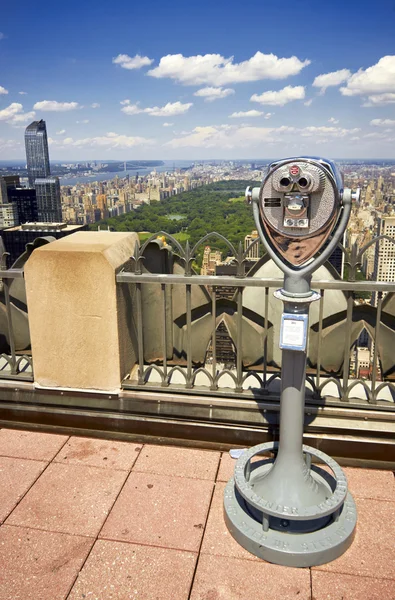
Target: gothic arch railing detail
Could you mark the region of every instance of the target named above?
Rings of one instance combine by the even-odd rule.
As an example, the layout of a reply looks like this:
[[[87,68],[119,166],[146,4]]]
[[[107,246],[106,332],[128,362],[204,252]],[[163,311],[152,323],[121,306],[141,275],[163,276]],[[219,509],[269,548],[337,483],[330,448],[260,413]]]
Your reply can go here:
[[[282,283],[281,273],[276,277],[262,277],[259,272],[265,273],[266,257],[259,258],[248,277],[243,267],[259,237],[244,249],[240,242],[237,246],[217,232],[207,233],[191,246],[187,240],[185,244],[163,231],[151,235],[140,247],[137,243],[132,260],[135,265],[134,273],[120,272],[117,280],[135,285],[137,321],[141,330],[138,336],[138,386],[151,385],[151,373],[158,372],[161,387],[171,387],[173,374],[178,373],[178,380],[190,391],[206,389],[220,392],[226,376],[233,386],[233,392],[242,396],[251,392],[273,394],[272,384],[281,374],[271,312],[274,306],[271,292]],[[309,372],[305,380],[314,398],[325,397],[343,402],[366,401],[369,405],[381,402],[395,403],[395,364],[392,377],[390,361],[381,357],[390,343],[395,343],[395,308],[391,299],[395,289],[394,282],[356,281],[357,268],[361,267],[364,253],[382,240],[395,241],[383,234],[360,247],[355,243],[349,250],[342,244],[338,245],[349,268],[347,280],[342,280],[330,270],[330,279],[313,282],[314,288],[322,291],[317,320],[311,319],[311,352],[309,356]],[[199,248],[211,240],[218,240],[226,248],[234,266],[233,276],[201,276],[193,270]],[[145,285],[154,295],[154,290],[161,289],[161,294],[157,294],[157,315],[161,314],[155,348],[150,354],[150,340],[143,335],[144,319],[143,290]],[[367,378],[356,373],[352,358],[360,332],[367,328],[373,349],[371,359],[377,362],[380,375],[374,369]],[[155,240],[158,254],[164,251],[172,255],[179,266],[177,272],[151,273],[143,266],[146,251]],[[370,307],[366,317],[369,321],[355,321],[357,315],[355,298],[359,290],[377,293],[376,307]],[[233,350],[233,364],[221,364],[225,341],[217,327],[222,321],[226,326],[225,337]],[[246,290],[253,287],[262,296],[256,313],[248,307]],[[341,307],[331,312],[331,295],[336,291],[342,292]],[[233,290],[227,305],[220,302],[224,290]],[[207,336],[210,340],[211,355],[206,353]],[[339,356],[339,342],[344,349],[344,357]],[[157,359],[166,344],[163,360]],[[327,350],[335,346],[335,357]],[[177,315],[174,319],[168,313],[172,311]],[[222,355],[218,352],[220,338]]]

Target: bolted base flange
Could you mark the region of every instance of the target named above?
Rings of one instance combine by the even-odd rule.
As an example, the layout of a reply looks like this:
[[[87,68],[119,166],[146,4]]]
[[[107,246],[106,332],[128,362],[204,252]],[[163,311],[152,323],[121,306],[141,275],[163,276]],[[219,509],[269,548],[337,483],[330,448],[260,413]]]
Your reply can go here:
[[[304,510],[293,511],[291,507],[274,505],[257,496],[253,491],[254,474],[269,472],[275,460],[265,460],[260,463],[251,463],[252,457],[276,450],[277,444],[269,443],[256,446],[240,457],[236,464],[235,475],[228,483],[225,490],[224,503],[225,522],[231,534],[241,546],[253,554],[269,562],[292,567],[309,567],[327,563],[341,556],[350,546],[354,538],[357,514],[355,503],[350,493],[344,487],[345,477],[340,467],[330,457],[315,449],[307,446],[302,447],[306,454],[316,456],[330,467],[335,477],[315,465],[311,466],[311,475],[319,482],[329,482],[328,502],[313,507],[309,506]],[[246,474],[247,478],[241,483],[241,474]]]

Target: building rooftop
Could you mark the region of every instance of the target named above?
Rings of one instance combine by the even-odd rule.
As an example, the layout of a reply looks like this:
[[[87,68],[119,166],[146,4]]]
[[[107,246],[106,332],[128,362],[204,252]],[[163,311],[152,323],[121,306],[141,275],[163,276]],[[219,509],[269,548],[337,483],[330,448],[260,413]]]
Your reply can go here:
[[[45,129],[45,121],[41,119],[42,120],[36,121],[34,121],[27,126],[25,130],[25,132],[36,132],[39,130]]]
[[[25,223],[25,224],[7,228],[7,231],[60,231],[58,230],[67,231],[73,231],[82,227],[80,224],[53,223],[43,222],[36,222],[34,223]]]
[[[239,546],[228,533],[223,520],[222,505],[225,482],[232,476],[235,462],[228,453],[171,446],[154,445],[6,429],[0,429],[0,599],[97,600],[139,599],[144,600],[250,600],[390,600],[395,598],[395,493],[394,474],[390,471],[344,468],[357,505],[358,513],[357,533],[351,548],[339,559],[326,565],[309,569],[295,569],[270,564],[258,559]]]

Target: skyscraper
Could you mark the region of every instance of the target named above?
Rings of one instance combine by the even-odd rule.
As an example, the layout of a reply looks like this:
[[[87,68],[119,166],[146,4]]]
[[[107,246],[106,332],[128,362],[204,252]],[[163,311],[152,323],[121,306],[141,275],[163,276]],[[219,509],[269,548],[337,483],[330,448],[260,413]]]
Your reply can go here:
[[[37,197],[38,213],[39,221],[43,223],[62,223],[62,214],[60,188],[59,177],[50,177],[38,178],[35,181],[35,188]]]
[[[45,121],[42,120],[38,121],[34,121],[25,129],[25,142],[27,166],[29,181],[29,186],[34,186],[35,179],[40,178],[47,178],[50,174],[50,168],[48,146],[46,126]]]
[[[0,202],[1,204],[9,202],[8,201],[7,188],[6,181],[3,179],[5,178],[0,177]]]
[[[39,220],[36,194],[36,190],[33,188],[10,187],[8,190],[8,201],[16,205],[18,216],[18,221],[21,225],[25,223],[37,222]]]
[[[50,176],[50,167],[46,126],[45,121],[41,120],[32,122],[25,130],[25,139],[27,166],[30,185],[35,188],[36,192],[38,211],[38,217],[41,222],[49,222],[60,223],[62,220],[62,213],[59,178]]]
[[[8,197],[6,181],[0,176],[0,227],[3,228],[18,225],[18,218],[17,207],[15,203],[9,202]]]
[[[251,234],[246,235],[244,239],[244,252],[246,252],[251,244],[258,238],[258,233],[256,230],[252,230]],[[260,244],[260,242],[258,242],[248,251],[247,258],[251,260],[259,260]]]
[[[373,280],[385,282],[395,282],[395,244],[388,239],[382,239],[376,244],[375,248],[374,267]],[[395,216],[390,216],[386,217],[380,217],[377,221],[377,236],[385,235],[393,239],[395,238]],[[375,292],[372,297],[372,304],[377,306],[377,293]],[[384,291],[383,297],[387,294]]]

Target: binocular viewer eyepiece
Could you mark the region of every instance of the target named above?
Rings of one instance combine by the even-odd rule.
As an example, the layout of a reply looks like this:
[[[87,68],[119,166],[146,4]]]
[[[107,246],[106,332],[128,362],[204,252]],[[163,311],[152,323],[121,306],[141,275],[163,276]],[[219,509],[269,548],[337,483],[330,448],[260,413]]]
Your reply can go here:
[[[257,203],[259,218],[259,228],[268,245],[290,265],[299,266],[307,263],[323,245],[335,228],[338,223],[344,204],[359,200],[359,190],[353,192],[349,189],[344,189],[342,177],[338,168],[332,161],[320,158],[300,157],[278,161],[271,164],[260,188],[246,188],[246,201]]]

